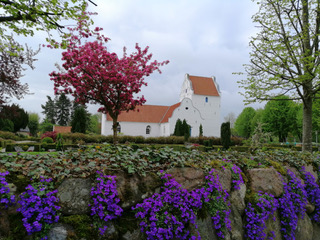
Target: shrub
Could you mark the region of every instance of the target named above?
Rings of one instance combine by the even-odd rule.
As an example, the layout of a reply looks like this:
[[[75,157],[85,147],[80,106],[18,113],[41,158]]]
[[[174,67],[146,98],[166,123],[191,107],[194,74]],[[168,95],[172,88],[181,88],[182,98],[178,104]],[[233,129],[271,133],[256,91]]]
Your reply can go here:
[[[230,139],[231,137],[230,122],[224,122],[226,123],[222,123],[221,128],[221,143],[224,149],[228,149],[230,147],[231,143],[231,139]]]
[[[57,133],[58,132],[52,131],[50,132],[46,132],[42,134],[41,139],[48,137],[52,138],[54,143],[56,141]]]
[[[45,137],[40,141],[43,143],[52,143],[55,141],[50,137]]]
[[[0,137],[4,139],[19,140],[19,137],[14,134],[15,133],[4,131],[0,131]]]

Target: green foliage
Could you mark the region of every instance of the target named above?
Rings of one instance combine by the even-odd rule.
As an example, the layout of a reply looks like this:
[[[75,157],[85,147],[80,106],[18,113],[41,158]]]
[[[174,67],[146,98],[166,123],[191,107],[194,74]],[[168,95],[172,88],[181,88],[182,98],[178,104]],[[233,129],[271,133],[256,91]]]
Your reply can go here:
[[[56,122],[56,118],[57,112],[56,114],[55,100],[54,100],[49,96],[47,96],[48,101],[44,104],[46,105],[41,105],[43,112],[42,113],[46,115],[45,119],[52,124],[55,124]]]
[[[203,137],[203,128],[202,124],[200,124],[199,129],[199,137]]]
[[[39,129],[41,133],[52,131],[53,131],[53,125],[46,117],[40,125],[39,124]]]
[[[88,116],[86,109],[82,106],[78,106],[74,111],[72,118],[71,124],[72,128],[71,130],[74,134],[75,132],[79,133],[85,133],[87,128],[88,128],[88,120],[87,116]]]
[[[293,101],[286,96],[278,97],[277,96],[276,100],[269,101],[266,105],[262,117],[262,121],[264,124],[263,128],[267,132],[271,132],[278,137],[280,142],[286,142],[286,138],[287,138],[290,131],[293,131],[296,125],[296,114],[297,110],[296,106]]]
[[[96,134],[101,134],[101,113],[96,113],[98,114],[94,114],[90,116],[90,119],[88,128],[88,132]]]
[[[20,106],[16,104],[12,104],[11,106],[7,105],[3,106],[3,108],[0,113],[0,118],[4,119],[8,119],[13,122],[14,127],[13,131],[16,132],[24,128],[28,125],[28,115],[25,110],[19,107]]]
[[[243,109],[243,110],[236,120],[235,123],[235,129],[239,136],[246,138],[249,138],[253,132],[252,125],[252,120],[254,117],[256,112],[255,111],[252,107],[247,107]]]
[[[55,102],[56,116],[56,121],[58,125],[62,126],[66,126],[69,124],[71,117],[71,109],[72,105],[70,99],[63,93],[61,94],[60,94],[58,98]]]
[[[36,136],[39,128],[39,119],[40,119],[38,114],[36,113],[29,113],[29,120],[28,127],[32,136]]]
[[[184,136],[182,128],[182,121],[179,119],[178,118],[175,125],[174,134],[172,135],[177,136]]]
[[[53,143],[54,142],[52,138],[50,137],[46,137],[42,139],[41,142],[44,143]]]
[[[56,150],[59,151],[63,151],[64,147],[63,149],[63,138],[61,134],[62,133],[58,133],[57,135],[56,142]]]
[[[4,119],[0,118],[0,130],[3,131],[14,132],[14,124],[11,120],[7,119]]]
[[[228,149],[230,147],[231,143],[231,137],[230,122],[224,122],[226,123],[222,123],[221,128],[221,143],[223,147],[223,148]]]
[[[61,30],[63,27],[62,22],[73,19],[73,20],[77,20],[81,14],[81,11],[85,10],[85,2],[78,0],[69,1],[57,0],[53,1],[37,0],[31,2],[27,0],[20,0],[13,3],[9,1],[2,1],[2,16],[5,18],[1,20],[2,27],[0,29],[0,35],[2,39],[7,39],[11,37],[13,32],[18,35],[29,36],[33,36],[35,31],[42,31],[48,33],[52,30]],[[49,34],[47,41],[52,40],[52,35]],[[9,34],[6,33],[8,30]]]

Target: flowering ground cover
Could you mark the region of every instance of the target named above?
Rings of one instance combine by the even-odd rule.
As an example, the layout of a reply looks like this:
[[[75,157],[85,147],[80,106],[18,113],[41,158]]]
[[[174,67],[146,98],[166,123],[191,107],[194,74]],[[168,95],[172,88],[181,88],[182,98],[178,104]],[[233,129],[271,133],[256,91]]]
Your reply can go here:
[[[296,224],[298,216],[304,217],[307,200],[315,206],[316,210],[312,216],[313,221],[319,222],[320,196],[319,186],[314,177],[300,166],[310,163],[319,166],[319,159],[316,154],[289,152],[290,151],[267,153],[262,151],[251,155],[242,153],[228,152],[215,152],[205,153],[194,150],[183,152],[178,152],[168,148],[160,149],[133,149],[127,146],[109,146],[70,152],[60,153],[54,156],[50,155],[29,156],[25,155],[10,156],[0,157],[0,208],[4,209],[10,207],[17,201],[20,205],[18,210],[22,216],[21,220],[26,232],[32,234],[37,239],[46,239],[48,230],[52,224],[59,221],[59,200],[56,196],[56,187],[55,183],[66,177],[86,177],[95,175],[95,185],[91,190],[91,200],[90,207],[93,224],[102,237],[108,229],[108,222],[113,221],[120,217],[124,211],[120,206],[116,185],[117,184],[115,176],[104,174],[105,168],[109,171],[123,169],[129,174],[135,173],[143,175],[150,171],[160,174],[164,184],[159,191],[132,208],[136,218],[144,235],[148,239],[201,239],[196,220],[201,209],[205,209],[209,214],[218,239],[224,239],[230,230],[230,211],[229,194],[221,185],[216,169],[230,169],[232,178],[232,190],[238,190],[243,183],[248,180],[244,172],[252,168],[273,167],[283,174],[283,179],[288,178],[288,181],[283,180],[284,192],[278,199],[268,193],[258,193],[253,201],[247,203],[244,225],[247,239],[274,239],[274,235],[268,235],[264,233],[265,223],[274,213],[278,208],[281,219],[281,231],[284,239],[294,239]],[[206,174],[204,186],[191,191],[187,191],[169,175],[164,173],[169,169],[186,166],[202,168]],[[8,179],[13,179],[11,175],[18,174],[26,176],[27,182],[25,190],[18,196],[11,195],[8,185]],[[283,168],[284,163],[293,166],[300,170],[305,184],[291,171]]]

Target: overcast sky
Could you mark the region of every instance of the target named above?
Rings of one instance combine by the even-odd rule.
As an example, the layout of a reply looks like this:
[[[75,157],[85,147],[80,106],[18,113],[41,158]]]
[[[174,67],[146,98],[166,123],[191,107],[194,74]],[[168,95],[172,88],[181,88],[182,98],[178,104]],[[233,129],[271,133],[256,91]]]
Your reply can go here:
[[[237,82],[241,77],[232,73],[237,72],[244,72],[243,64],[248,63],[250,50],[248,46],[250,37],[257,31],[252,22],[251,17],[257,10],[257,5],[250,0],[134,0],[93,0],[99,6],[90,5],[90,10],[99,13],[94,18],[95,25],[104,28],[103,33],[111,39],[107,44],[109,50],[115,52],[121,57],[123,46],[127,47],[129,53],[134,50],[136,42],[142,47],[150,46],[149,50],[153,55],[153,59],[160,61],[167,60],[171,62],[162,68],[162,74],[155,73],[147,78],[148,86],[141,90],[147,101],[146,104],[163,105],[173,105],[179,101],[180,90],[186,73],[192,75],[209,77],[215,76],[221,91],[221,121],[228,113],[232,112],[237,116],[245,106]],[[56,69],[54,63],[61,63],[61,51],[43,48],[36,57],[35,70],[26,70],[22,82],[28,83],[30,90],[35,94],[26,96],[21,100],[15,100],[11,102],[17,103],[27,111],[41,113],[41,104],[45,104],[47,95],[54,97],[53,84],[48,74]],[[34,48],[45,42],[46,33],[37,33],[36,36],[27,38],[26,42]],[[99,106],[91,106],[89,109],[91,113],[95,113]],[[260,105],[248,105],[256,108]]]

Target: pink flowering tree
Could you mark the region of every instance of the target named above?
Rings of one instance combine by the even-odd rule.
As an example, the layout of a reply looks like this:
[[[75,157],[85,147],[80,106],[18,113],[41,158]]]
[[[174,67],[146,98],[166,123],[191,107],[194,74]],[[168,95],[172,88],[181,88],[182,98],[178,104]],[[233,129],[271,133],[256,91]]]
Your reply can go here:
[[[79,103],[84,104],[88,103],[99,104],[102,106],[98,111],[109,115],[113,120],[113,140],[115,144],[117,140],[117,120],[121,111],[127,111],[134,110],[136,106],[144,104],[146,101],[144,97],[135,96],[140,92],[143,85],[147,85],[144,79],[156,70],[161,73],[159,67],[170,61],[159,62],[155,61],[151,61],[152,55],[148,53],[148,46],[144,50],[136,43],[135,52],[128,55],[125,47],[121,58],[115,52],[109,52],[105,44],[110,39],[100,34],[101,28],[95,28],[94,32],[89,29],[88,19],[85,14],[79,21],[77,27],[69,29],[70,33],[66,35],[67,48],[62,54],[63,65],[60,67],[58,72],[53,71],[50,75],[54,83],[54,89],[56,94],[63,92],[67,94],[72,94]],[[94,41],[90,41],[93,37]]]

